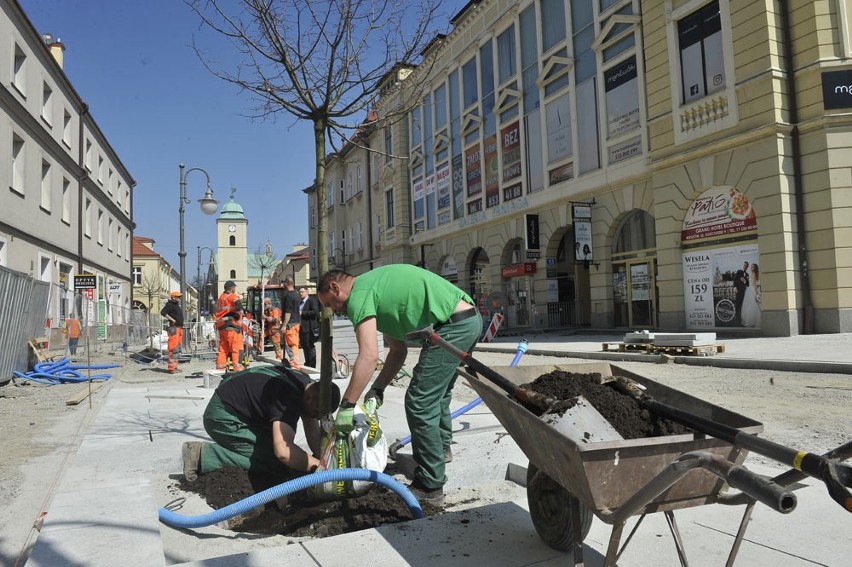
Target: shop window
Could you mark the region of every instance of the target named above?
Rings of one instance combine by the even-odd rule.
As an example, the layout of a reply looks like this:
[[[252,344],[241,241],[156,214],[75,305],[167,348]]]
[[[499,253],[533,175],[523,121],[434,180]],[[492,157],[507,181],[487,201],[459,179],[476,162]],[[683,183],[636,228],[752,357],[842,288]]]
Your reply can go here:
[[[678,21],[677,28],[680,54],[682,99],[685,104],[726,88],[725,87],[725,77],[721,17],[718,0],[716,0]]]
[[[612,252],[614,255],[633,251],[656,249],[655,223],[653,218],[648,212],[640,210],[636,210],[623,219],[620,225],[616,231],[616,235],[612,244]]]

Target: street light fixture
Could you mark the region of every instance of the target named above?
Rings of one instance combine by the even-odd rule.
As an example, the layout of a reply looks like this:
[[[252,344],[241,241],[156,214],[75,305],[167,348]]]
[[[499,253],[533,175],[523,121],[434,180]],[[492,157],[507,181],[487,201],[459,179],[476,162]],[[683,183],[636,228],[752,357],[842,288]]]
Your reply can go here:
[[[207,189],[204,198],[198,200],[202,212],[207,215],[212,215],[216,213],[219,202],[213,196],[209,174],[203,168],[195,167],[185,170],[185,164],[179,164],[180,176],[179,226],[180,232],[180,248],[179,252],[180,272],[180,286],[182,310],[185,318],[186,312],[186,273],[185,228],[184,223],[185,205],[191,202],[187,197],[186,188],[186,176],[193,171],[200,171],[207,177]],[[188,346],[188,333],[184,335],[184,346]]]

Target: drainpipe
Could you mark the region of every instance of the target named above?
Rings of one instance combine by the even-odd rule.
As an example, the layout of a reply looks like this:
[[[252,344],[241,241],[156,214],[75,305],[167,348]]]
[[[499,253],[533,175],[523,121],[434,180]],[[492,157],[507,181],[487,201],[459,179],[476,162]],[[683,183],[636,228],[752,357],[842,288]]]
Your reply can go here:
[[[791,136],[793,175],[793,190],[796,208],[797,235],[800,270],[800,281],[804,311],[803,316],[803,334],[812,334],[814,330],[812,292],[808,269],[808,258],[807,235],[805,224],[805,218],[799,126],[797,90],[793,57],[793,41],[791,36],[790,15],[790,2],[786,0],[781,0],[781,26],[785,55],[785,68],[789,105],[789,121],[792,127]]]
[[[78,151],[78,164],[80,168],[80,173],[78,177],[78,260],[77,274],[83,273],[83,237],[85,228],[84,209],[84,182],[88,175],[85,168],[84,141],[84,116],[88,114],[89,108],[87,104],[83,102],[79,114]]]
[[[366,158],[366,181],[367,213],[368,237],[368,252],[369,270],[373,270],[374,264],[373,233],[373,223],[374,221],[372,213],[372,190],[371,167],[371,155],[369,138],[369,134],[364,137],[364,142]]]

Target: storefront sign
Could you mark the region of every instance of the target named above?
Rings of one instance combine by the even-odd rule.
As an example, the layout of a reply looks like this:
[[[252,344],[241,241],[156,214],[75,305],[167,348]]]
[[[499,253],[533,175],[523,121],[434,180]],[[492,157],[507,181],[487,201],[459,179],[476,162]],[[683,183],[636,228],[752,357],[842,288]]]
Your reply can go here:
[[[847,70],[824,72],[822,74],[822,84],[824,107],[826,110],[833,109],[852,108],[852,70]]]
[[[460,154],[453,157],[452,164],[452,183],[453,205],[453,219],[461,219],[464,215],[464,173],[462,165],[463,161],[462,155]]]
[[[437,201],[437,207],[439,210],[448,208],[450,205],[450,174],[449,163],[446,162],[441,165],[438,168],[435,175],[437,187],[438,200]]]
[[[482,189],[481,156],[478,142],[477,144],[465,150],[465,164],[466,178],[467,196],[473,196],[481,193]]]
[[[441,271],[441,275],[445,277],[452,276],[456,276],[458,273],[457,264],[452,256],[447,256],[444,260]]]
[[[682,242],[687,242],[705,239],[713,239],[757,231],[757,224],[755,212],[748,199],[745,195],[729,185],[710,189],[701,194],[691,205],[684,219],[681,237]]]
[[[477,213],[483,210],[482,199],[478,199],[467,204],[467,214],[470,215]]]
[[[521,176],[521,159],[520,136],[519,122],[515,122],[501,130],[503,164],[502,175],[502,181],[505,183]]]
[[[92,274],[76,274],[74,277],[74,284],[75,290],[89,290],[87,289],[95,290],[97,281],[96,275]]]
[[[612,164],[628,159],[641,154],[642,152],[642,144],[640,136],[629,140],[623,143],[613,146],[609,148],[608,157],[609,163]]]
[[[537,273],[537,266],[536,262],[525,262],[523,263],[515,264],[501,268],[501,276],[506,279]]]
[[[528,251],[536,251],[540,250],[540,239],[539,214],[525,214],[525,246]]]
[[[523,196],[522,185],[519,183],[503,188],[503,198],[504,202],[510,201]]]
[[[615,137],[635,129],[639,127],[640,119],[639,104],[637,82],[637,65],[635,55],[604,72],[604,87],[606,95],[608,135],[610,138]]]

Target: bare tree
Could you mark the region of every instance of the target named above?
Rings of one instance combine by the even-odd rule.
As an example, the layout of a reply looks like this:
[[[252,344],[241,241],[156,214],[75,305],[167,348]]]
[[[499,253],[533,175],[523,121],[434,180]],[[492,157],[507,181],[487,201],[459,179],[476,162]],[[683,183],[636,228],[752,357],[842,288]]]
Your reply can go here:
[[[271,275],[275,268],[281,261],[274,253],[270,244],[268,242],[265,249],[257,248],[255,252],[249,259],[249,265],[254,268],[260,270],[260,277],[258,282],[261,287],[261,314],[263,309],[263,302],[266,296],[265,294],[267,279],[264,274]],[[254,349],[260,354],[264,353],[265,329],[265,317],[260,316],[260,336]],[[248,306],[250,311],[252,306]]]
[[[328,221],[325,206],[327,190],[325,180],[327,141],[334,147],[334,138],[345,139],[364,124],[363,118],[376,102],[381,87],[387,85],[387,77],[399,69],[409,69],[419,64],[423,52],[437,38],[435,22],[448,20],[440,10],[442,0],[261,0],[239,0],[236,5],[219,0],[184,0],[201,17],[202,27],[221,34],[243,58],[236,69],[226,70],[211,61],[198,43],[193,44],[201,59],[211,73],[248,93],[256,101],[255,118],[274,118],[282,114],[312,122],[316,163],[314,183],[318,205],[317,260],[320,275],[328,270]],[[323,401],[327,400],[328,385],[331,379],[331,312],[324,308],[321,327],[321,388]]]
[[[139,289],[143,296],[147,298],[148,314],[146,318],[147,322],[147,331],[149,339],[149,347],[153,349],[153,336],[151,330],[151,321],[154,316],[159,317],[159,313],[154,314],[152,311],[154,297],[159,297],[166,289],[161,278],[160,274],[154,273],[147,273],[143,278]]]

